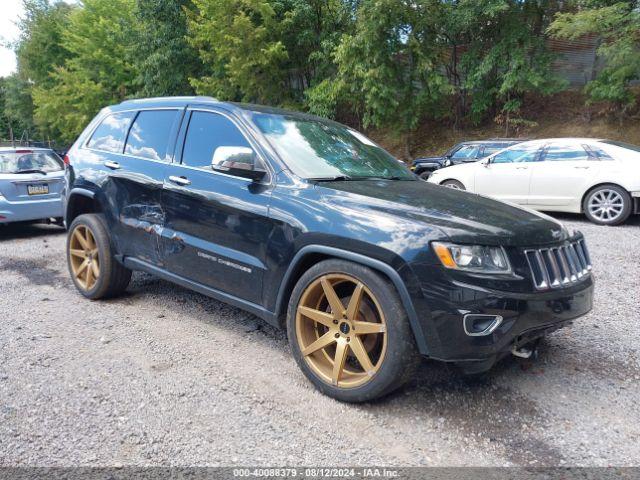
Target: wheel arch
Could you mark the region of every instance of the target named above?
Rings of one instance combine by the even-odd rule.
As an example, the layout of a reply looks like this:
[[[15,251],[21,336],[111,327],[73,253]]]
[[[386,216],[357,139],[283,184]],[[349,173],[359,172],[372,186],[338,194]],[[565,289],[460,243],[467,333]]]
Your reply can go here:
[[[94,192],[81,188],[74,188],[69,193],[66,206],[65,217],[66,226],[70,226],[74,219],[80,215],[88,213],[102,213],[102,208],[98,201],[95,198]]]
[[[381,274],[390,281],[398,293],[407,314],[414,337],[420,353],[424,355],[428,354],[423,328],[419,320],[408,290],[404,282],[397,271],[389,265],[379,260],[349,251],[322,245],[307,245],[299,250],[292,260],[284,276],[277,295],[275,315],[279,324],[285,327],[287,306],[293,289],[300,278],[311,266],[321,261],[329,259],[341,259],[367,266]]]

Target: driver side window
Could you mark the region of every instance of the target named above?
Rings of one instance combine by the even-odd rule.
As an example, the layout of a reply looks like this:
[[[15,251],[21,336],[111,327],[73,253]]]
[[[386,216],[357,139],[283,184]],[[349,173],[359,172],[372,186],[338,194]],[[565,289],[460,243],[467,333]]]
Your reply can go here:
[[[214,152],[220,146],[252,148],[248,141],[235,125],[227,118],[217,113],[198,111],[193,111],[189,123],[183,149],[182,164],[187,166],[210,170]]]

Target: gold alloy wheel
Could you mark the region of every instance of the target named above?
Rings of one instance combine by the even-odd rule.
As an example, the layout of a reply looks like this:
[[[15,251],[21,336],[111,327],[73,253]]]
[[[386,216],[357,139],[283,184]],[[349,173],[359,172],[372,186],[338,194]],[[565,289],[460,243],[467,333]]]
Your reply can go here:
[[[360,280],[345,274],[326,274],[317,279],[308,286],[303,293],[297,308],[295,325],[298,344],[304,360],[315,374],[328,384],[343,388],[354,388],[368,383],[383,364],[387,343],[387,331],[385,319],[378,301],[369,289]]]
[[[94,237],[90,229],[85,225],[78,225],[71,234],[69,245],[69,253],[72,272],[77,282],[83,290],[88,291],[94,287],[100,275],[100,263],[97,245]]]

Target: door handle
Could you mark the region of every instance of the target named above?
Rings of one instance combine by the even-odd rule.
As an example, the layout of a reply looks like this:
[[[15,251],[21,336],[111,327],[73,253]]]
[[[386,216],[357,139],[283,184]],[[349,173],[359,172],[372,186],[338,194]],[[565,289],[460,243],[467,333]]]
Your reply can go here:
[[[169,176],[169,180],[174,183],[179,185],[186,186],[191,184],[191,181],[186,178],[187,177],[181,176]]]
[[[575,169],[588,169],[591,167],[587,166],[574,166]]]
[[[105,161],[104,164],[107,167],[113,170],[116,170],[121,168],[120,164],[117,162],[109,161]]]
[[[523,167],[516,167],[516,169],[521,170],[525,170],[529,168],[525,166],[521,166]]]

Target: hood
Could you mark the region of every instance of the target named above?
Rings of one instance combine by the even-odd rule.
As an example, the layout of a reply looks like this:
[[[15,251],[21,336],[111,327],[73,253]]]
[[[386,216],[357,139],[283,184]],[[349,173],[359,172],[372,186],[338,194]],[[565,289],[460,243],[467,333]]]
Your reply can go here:
[[[403,181],[370,180],[366,181],[340,181],[323,183],[319,185],[328,201],[341,204],[355,210],[368,212],[374,216],[376,211],[381,214],[399,216],[406,220],[424,223],[441,231],[453,242],[473,244],[515,246],[533,246],[556,243],[569,237],[568,233],[561,223],[545,215],[514,205],[501,202],[476,194],[444,187],[421,181]]]

